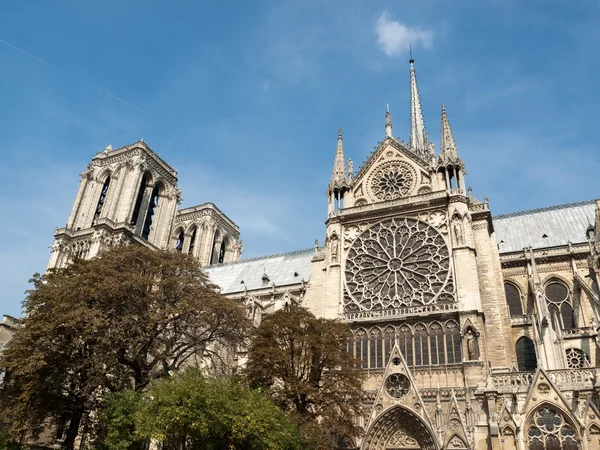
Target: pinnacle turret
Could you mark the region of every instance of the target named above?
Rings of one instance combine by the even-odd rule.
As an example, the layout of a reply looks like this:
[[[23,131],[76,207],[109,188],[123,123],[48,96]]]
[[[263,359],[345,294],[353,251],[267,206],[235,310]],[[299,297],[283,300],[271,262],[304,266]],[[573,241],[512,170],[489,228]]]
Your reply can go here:
[[[386,123],[385,127],[386,133],[386,137],[392,137],[392,128],[391,117],[389,109],[389,105],[387,105],[386,116]]]
[[[410,113],[411,128],[410,132],[409,147],[413,152],[422,157],[425,157],[430,151],[430,147],[428,140],[423,117],[414,64],[411,50],[410,63],[410,88],[411,92]]]
[[[338,132],[337,144],[333,167],[332,176],[329,186],[329,190],[339,189],[348,186],[348,182],[343,145],[342,131],[341,128]]]
[[[444,156],[445,158],[453,160],[458,158],[458,154],[456,145],[451,129],[445,108],[443,104],[442,105],[441,133],[440,156]]]

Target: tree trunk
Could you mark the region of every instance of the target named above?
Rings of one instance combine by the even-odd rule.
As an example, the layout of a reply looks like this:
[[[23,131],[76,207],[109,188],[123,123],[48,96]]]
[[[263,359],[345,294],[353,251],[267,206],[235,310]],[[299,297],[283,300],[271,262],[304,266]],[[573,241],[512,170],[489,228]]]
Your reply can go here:
[[[67,430],[66,435],[64,442],[62,446],[63,450],[74,450],[74,443],[76,438],[78,434],[79,428],[83,414],[84,410],[80,408],[75,410],[71,416],[69,426]]]

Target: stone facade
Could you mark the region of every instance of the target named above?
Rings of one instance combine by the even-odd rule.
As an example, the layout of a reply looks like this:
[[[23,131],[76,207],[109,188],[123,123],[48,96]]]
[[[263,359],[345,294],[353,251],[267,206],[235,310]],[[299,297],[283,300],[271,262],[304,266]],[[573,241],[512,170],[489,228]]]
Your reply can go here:
[[[488,200],[479,201],[465,184],[466,167],[459,155],[445,108],[441,107],[441,146],[437,154],[425,131],[414,64],[411,59],[411,130],[408,144],[393,137],[391,115],[386,113],[385,137],[355,174],[352,162],[345,160],[342,131],[338,133],[332,177],[326,191],[328,208],[323,242],[297,252],[240,260],[242,250],[238,227],[211,203],[180,210],[176,209],[181,199],[176,172],[143,142],[97,154],[82,176],[81,185],[66,227],[57,230],[49,267],[62,267],[75,257],[92,257],[107,245],[131,241],[159,249],[171,249],[195,255],[224,294],[243,303],[257,326],[264,316],[291,302],[307,307],[318,316],[343,320],[351,326],[348,347],[366,373],[364,412],[360,420],[366,434],[356,441],[344,440],[348,447],[366,450],[418,449],[600,449],[600,413],[598,409],[598,389],[600,301],[598,287],[600,243],[600,202],[586,202],[492,218]]]

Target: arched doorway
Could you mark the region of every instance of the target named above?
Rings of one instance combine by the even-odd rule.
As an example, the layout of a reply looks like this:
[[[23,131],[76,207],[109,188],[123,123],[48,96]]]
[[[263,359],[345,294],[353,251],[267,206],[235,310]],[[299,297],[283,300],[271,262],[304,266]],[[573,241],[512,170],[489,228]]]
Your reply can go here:
[[[361,450],[438,450],[438,445],[433,433],[428,425],[414,412],[402,406],[394,406],[377,418],[367,432]]]

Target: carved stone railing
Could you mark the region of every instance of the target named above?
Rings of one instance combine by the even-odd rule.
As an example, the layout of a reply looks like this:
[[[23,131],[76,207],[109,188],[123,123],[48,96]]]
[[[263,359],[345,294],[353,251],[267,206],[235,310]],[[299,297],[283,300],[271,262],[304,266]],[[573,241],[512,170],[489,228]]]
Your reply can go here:
[[[562,336],[567,338],[571,337],[575,337],[588,336],[594,334],[594,331],[592,327],[583,327],[579,328],[576,328],[568,330],[562,330]]]
[[[533,323],[533,317],[530,313],[526,315],[519,316],[513,317],[511,317],[510,322],[511,320],[511,325],[515,326],[516,325],[529,325]]]
[[[513,388],[522,386],[526,386],[527,388],[531,385],[535,372],[509,372],[507,373],[497,373],[491,375],[492,379],[492,385],[497,388]]]
[[[435,304],[420,306],[416,306],[378,310],[352,312],[339,314],[342,320],[363,321],[371,320],[381,318],[398,317],[450,311],[454,311],[458,310],[458,303],[449,303],[445,304]]]
[[[550,379],[558,388],[563,390],[582,389],[590,389],[594,388],[596,375],[595,369],[591,368],[552,370],[547,372]],[[492,386],[501,390],[529,390],[534,378],[535,372],[508,372],[506,373],[496,373],[491,375],[492,379]]]
[[[412,203],[417,203],[434,199],[446,197],[446,191],[437,191],[433,192],[406,197],[358,206],[346,208],[344,208],[333,213],[329,216],[345,215],[354,214],[360,212],[368,211]]]

